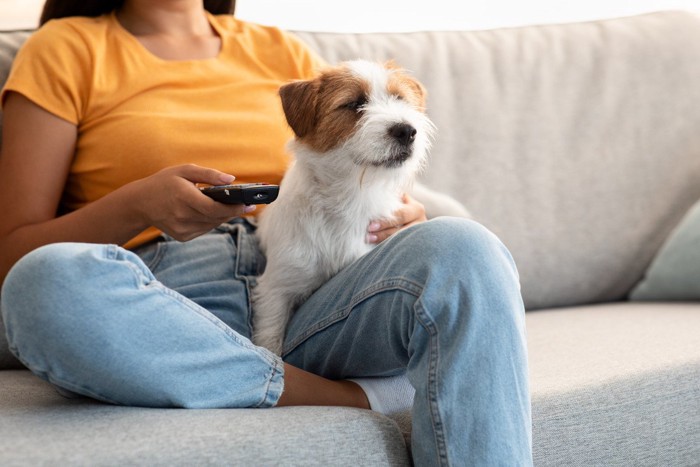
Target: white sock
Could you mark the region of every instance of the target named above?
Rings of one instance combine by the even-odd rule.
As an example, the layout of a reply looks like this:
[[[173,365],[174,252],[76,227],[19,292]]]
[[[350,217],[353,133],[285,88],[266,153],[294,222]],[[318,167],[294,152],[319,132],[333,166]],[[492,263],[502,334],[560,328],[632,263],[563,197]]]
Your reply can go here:
[[[355,378],[349,379],[361,387],[365,393],[369,402],[371,410],[390,416],[410,410],[412,406],[415,392],[406,375],[402,374],[397,376],[385,377],[361,378]]]

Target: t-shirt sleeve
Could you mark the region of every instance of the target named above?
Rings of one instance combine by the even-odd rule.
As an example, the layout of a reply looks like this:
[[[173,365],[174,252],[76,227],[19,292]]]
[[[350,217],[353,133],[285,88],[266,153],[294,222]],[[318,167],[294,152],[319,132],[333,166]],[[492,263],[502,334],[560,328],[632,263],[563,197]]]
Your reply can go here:
[[[49,112],[69,122],[77,125],[82,120],[89,93],[90,54],[85,42],[77,31],[59,21],[51,21],[35,32],[22,46],[15,59],[9,76],[0,96],[0,103],[4,104],[7,94],[11,91],[19,93]]]
[[[297,78],[302,79],[310,79],[316,76],[319,70],[327,66],[327,62],[298,37],[292,33],[286,33],[286,37],[287,45],[297,67],[299,75]]]

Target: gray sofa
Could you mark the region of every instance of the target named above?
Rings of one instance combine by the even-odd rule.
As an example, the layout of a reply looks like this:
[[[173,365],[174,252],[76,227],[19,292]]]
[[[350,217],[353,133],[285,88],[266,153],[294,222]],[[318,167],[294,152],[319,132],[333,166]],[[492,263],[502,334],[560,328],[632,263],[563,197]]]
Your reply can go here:
[[[519,267],[526,306],[532,391],[534,460],[537,466],[590,465],[679,466],[700,465],[700,260],[700,215],[686,215],[700,196],[700,17],[687,12],[665,12],[596,22],[472,32],[431,32],[388,34],[297,33],[330,62],[355,57],[393,59],[415,72],[429,90],[429,113],[439,129],[425,183],[462,201],[477,219],[498,234],[510,248]],[[0,354],[0,465],[144,464],[149,465],[409,465],[406,440],[407,414],[394,421],[369,411],[335,408],[284,408],[249,410],[167,410],[110,406],[85,399],[66,399],[18,365],[1,343]],[[13,54],[29,33],[0,33],[0,83],[4,79]]]

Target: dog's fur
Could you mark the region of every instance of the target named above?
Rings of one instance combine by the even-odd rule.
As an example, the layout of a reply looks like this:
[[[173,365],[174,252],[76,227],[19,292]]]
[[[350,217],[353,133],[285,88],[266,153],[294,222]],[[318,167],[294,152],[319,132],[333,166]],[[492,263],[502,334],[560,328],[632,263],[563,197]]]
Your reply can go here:
[[[253,341],[276,353],[281,353],[285,329],[292,312],[318,288],[342,268],[373,248],[366,240],[368,226],[371,220],[389,219],[402,203],[402,195],[408,191],[416,175],[425,165],[434,126],[424,113],[425,91],[420,83],[404,71],[393,65],[357,60],[324,70],[316,79],[289,83],[280,89],[282,104],[288,122],[296,136],[289,146],[296,159],[285,175],[277,201],[267,207],[259,220],[258,237],[267,256],[267,267],[259,280],[253,296]]]

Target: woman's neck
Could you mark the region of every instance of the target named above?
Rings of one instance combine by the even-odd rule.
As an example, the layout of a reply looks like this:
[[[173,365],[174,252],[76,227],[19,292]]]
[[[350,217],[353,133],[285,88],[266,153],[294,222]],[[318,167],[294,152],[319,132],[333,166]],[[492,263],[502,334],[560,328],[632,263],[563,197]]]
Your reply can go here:
[[[122,8],[116,12],[117,18],[123,27],[128,31],[148,50],[154,55],[162,59],[174,61],[183,60],[199,60],[217,57],[222,47],[222,40],[210,24],[201,0],[126,0]]]
[[[155,35],[177,37],[203,37],[215,35],[207,19],[201,0],[126,0],[122,8],[117,11],[117,17],[122,25],[135,36],[151,36]]]

